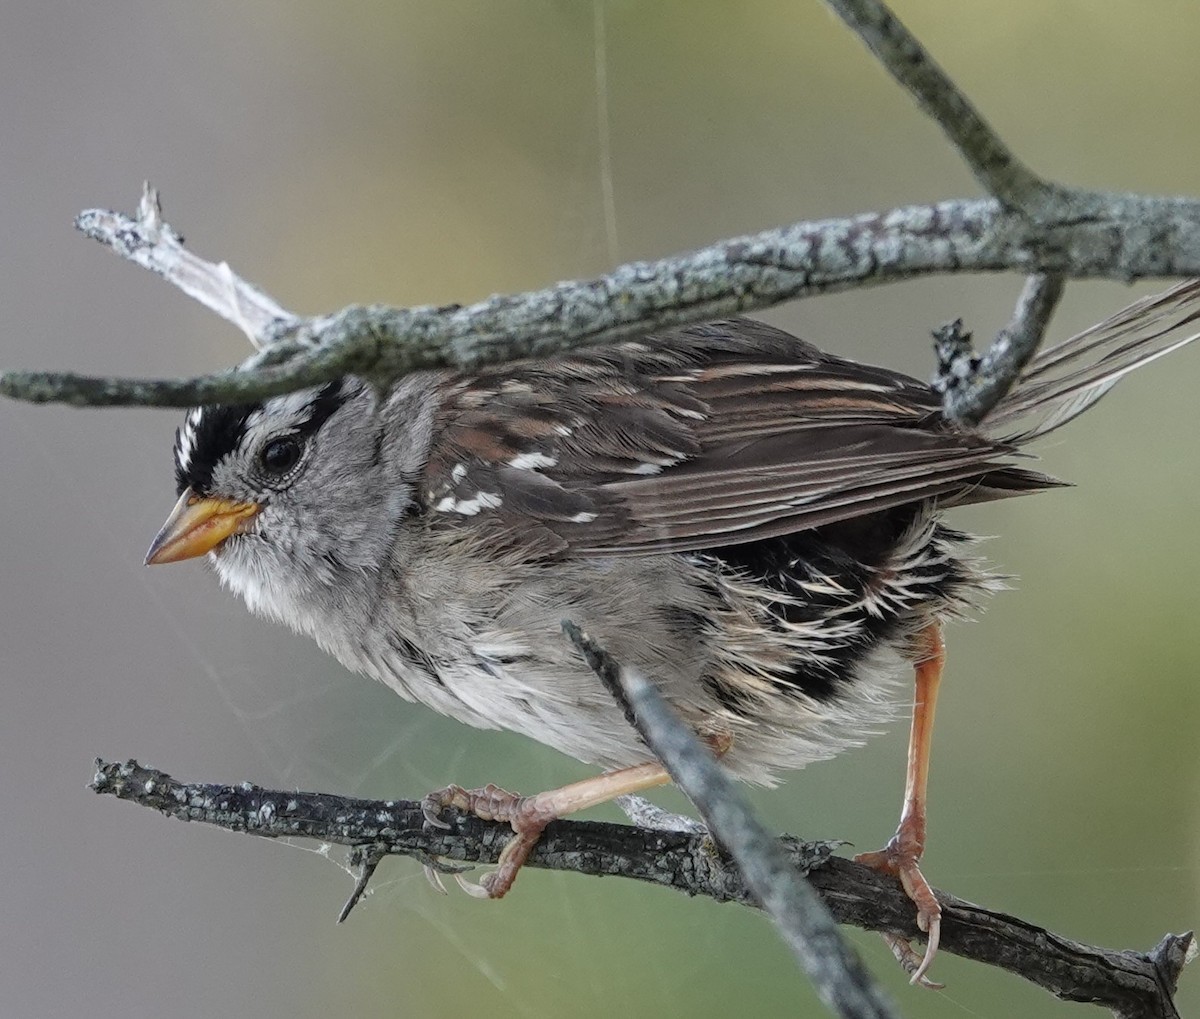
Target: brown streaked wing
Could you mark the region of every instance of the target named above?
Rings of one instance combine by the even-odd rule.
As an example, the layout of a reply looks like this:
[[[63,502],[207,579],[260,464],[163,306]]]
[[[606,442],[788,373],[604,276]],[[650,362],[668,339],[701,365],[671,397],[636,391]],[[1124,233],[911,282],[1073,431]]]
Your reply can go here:
[[[427,509],[454,517],[485,515],[489,521],[557,549],[569,547],[586,554],[632,554],[700,549],[783,534],[933,497],[951,502],[976,501],[1047,487],[1051,480],[1011,466],[1014,447],[950,428],[938,417],[938,400],[927,386],[900,374],[826,355],[799,339],[760,323],[733,319],[684,329],[642,342],[586,351],[552,362],[523,362],[459,378],[442,407],[423,494]]]

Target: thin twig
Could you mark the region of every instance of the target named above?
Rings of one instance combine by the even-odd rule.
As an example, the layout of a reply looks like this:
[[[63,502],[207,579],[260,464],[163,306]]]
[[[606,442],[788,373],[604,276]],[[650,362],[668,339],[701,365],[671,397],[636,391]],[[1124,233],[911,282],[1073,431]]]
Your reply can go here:
[[[372,845],[356,846],[352,851],[352,865],[357,866],[359,871],[354,888],[337,917],[337,924],[345,922],[364,894],[379,864],[387,854],[385,849]]]
[[[128,260],[159,275],[191,297],[239,328],[258,350],[266,347],[276,333],[299,323],[299,317],[285,310],[267,295],[235,274],[225,262],[214,264],[194,255],[184,248],[182,238],[164,221],[158,191],[145,181],[137,213],[132,219],[121,214],[101,209],[86,210],[76,218],[76,227],[87,236],[100,242]]]
[[[833,917],[801,874],[796,871],[777,841],[758,821],[725,770],[677,717],[645,676],[619,663],[574,624],[564,620],[564,630],[615,699],[631,718],[636,729],[704,819],[711,835],[732,856],[748,886],[810,978],[820,997],[836,1014],[847,1017],[892,1017],[898,1014],[857,955],[842,936]]]
[[[932,387],[943,394],[943,415],[949,420],[967,426],[975,426],[1006,395],[1042,342],[1046,328],[1063,292],[1064,282],[1062,276],[1038,274],[1028,278],[1020,296],[1012,320],[996,337],[985,354],[978,358],[972,351],[969,334],[961,333],[961,322],[955,322],[934,333],[939,367]]]
[[[367,846],[392,854],[492,865],[513,833],[509,825],[462,815],[452,817],[449,831],[426,825],[420,801],[374,801],[329,794],[264,789],[247,783],[234,786],[181,783],[163,772],[137,764],[97,761],[92,787],[97,793],[135,802],[174,818],[272,838],[304,838],[347,847]],[[1169,935],[1153,954],[1082,945],[1021,919],[980,907],[940,890],[936,892],[943,909],[942,951],[1010,971],[1067,1000],[1094,1002],[1124,1015],[1175,1019],[1171,996],[1193,941],[1191,934]],[[723,902],[755,903],[737,867],[727,866],[708,835],[585,821],[558,821],[550,824],[526,866],[591,875],[623,876]],[[912,903],[895,881],[850,860],[831,855],[838,842],[802,842],[785,835],[780,840],[794,868],[806,874],[839,923],[918,938]]]
[[[859,36],[886,70],[914,97],[923,111],[940,126],[985,190],[1008,206],[1028,213],[1050,194],[1051,187],[1021,163],[962,92],[900,21],[880,0],[827,0],[828,4]]]

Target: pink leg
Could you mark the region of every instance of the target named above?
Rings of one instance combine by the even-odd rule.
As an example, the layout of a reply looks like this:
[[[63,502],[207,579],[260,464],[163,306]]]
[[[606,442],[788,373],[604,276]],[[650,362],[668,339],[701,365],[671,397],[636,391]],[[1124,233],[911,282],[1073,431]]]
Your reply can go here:
[[[544,829],[551,821],[608,801],[618,796],[632,793],[669,783],[669,776],[659,763],[653,762],[625,768],[531,796],[521,796],[491,785],[470,791],[453,785],[427,795],[422,802],[426,821],[437,827],[449,827],[438,815],[447,805],[487,820],[508,821],[516,834],[505,846],[499,857],[497,869],[483,877],[479,886],[466,886],[469,891],[479,887],[481,897],[501,898],[508,892]]]
[[[881,851],[861,854],[855,860],[899,878],[905,891],[916,905],[918,927],[927,934],[926,951],[920,960],[905,939],[884,935],[902,965],[912,973],[912,982],[937,987],[924,976],[936,954],[939,940],[941,909],[919,866],[926,839],[927,784],[937,696],[945,661],[945,649],[940,624],[932,623],[920,633],[920,657],[915,664],[915,688],[903,809],[896,833]]]

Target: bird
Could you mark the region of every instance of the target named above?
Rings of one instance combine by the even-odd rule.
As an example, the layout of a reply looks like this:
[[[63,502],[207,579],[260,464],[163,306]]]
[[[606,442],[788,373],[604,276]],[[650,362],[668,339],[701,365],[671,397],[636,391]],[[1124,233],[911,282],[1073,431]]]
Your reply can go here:
[[[387,385],[350,375],[256,403],[193,407],[175,434],[174,461],[178,501],[145,556],[150,565],[204,557],[251,611],[308,636],[345,666],[470,727],[513,730],[603,770],[591,778],[532,796],[450,785],[423,800],[428,823],[443,826],[446,807],[510,823],[515,833],[475,894],[503,897],[548,821],[622,795],[668,783],[669,776],[560,627],[569,618],[623,666],[639,669],[736,778],[761,786],[861,742],[895,714],[895,677],[910,667],[916,676],[901,822],[883,849],[858,859],[901,880],[927,944],[921,957],[900,937],[889,941],[916,982],[922,982],[938,946],[941,909],[919,866],[926,840],[928,768],[947,621],[971,613],[1001,582],[974,553],[971,537],[944,521],[954,507],[1043,491],[1062,483],[1029,467],[1027,445],[1087,410],[1125,374],[1197,338],[1178,334],[1196,315],[1198,280],[1140,301],[1033,358],[1011,390],[972,428],[948,419],[932,385],[895,371],[842,358],[763,322],[737,318],[686,326],[538,360],[411,373]]]

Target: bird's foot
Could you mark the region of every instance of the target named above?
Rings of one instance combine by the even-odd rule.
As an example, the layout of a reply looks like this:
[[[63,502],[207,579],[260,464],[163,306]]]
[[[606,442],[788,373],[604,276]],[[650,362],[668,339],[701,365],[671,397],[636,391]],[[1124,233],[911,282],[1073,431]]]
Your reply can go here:
[[[926,946],[923,955],[917,953],[906,938],[886,933],[884,939],[901,965],[910,975],[910,982],[932,989],[940,989],[944,986],[927,978],[926,974],[937,952],[940,938],[941,908],[932,889],[918,867],[924,845],[915,826],[902,822],[899,829],[882,850],[856,855],[855,861],[899,879],[907,895],[917,907],[917,925],[926,935]]]
[[[454,879],[464,890],[475,897],[495,899],[502,898],[511,888],[521,867],[525,863],[545,828],[558,815],[542,803],[540,796],[521,796],[490,784],[480,789],[468,790],[455,784],[431,793],[422,799],[422,809],[426,822],[435,827],[448,828],[448,824],[439,815],[447,806],[486,820],[508,822],[514,830],[514,836],[504,847],[499,856],[496,869],[482,877],[478,884],[469,882],[457,874]]]

